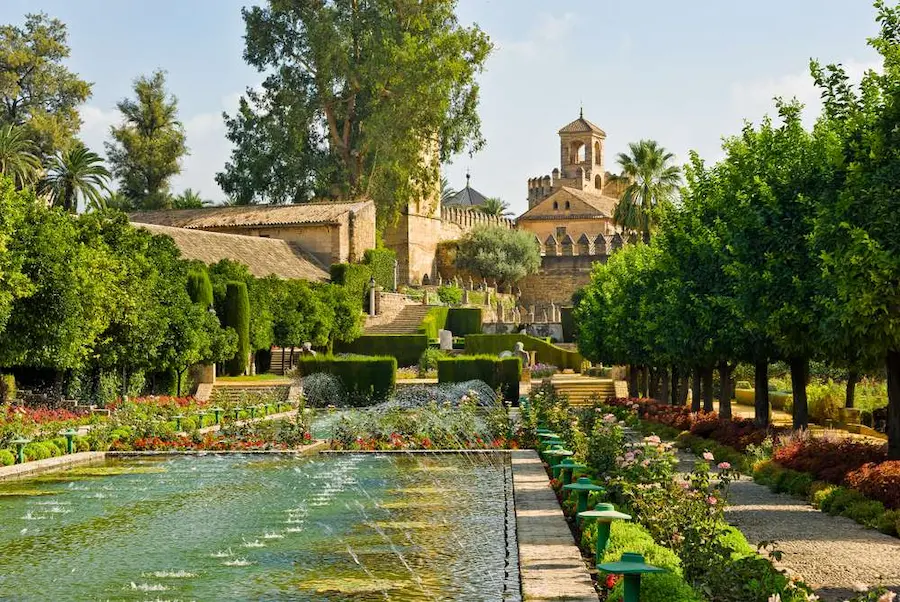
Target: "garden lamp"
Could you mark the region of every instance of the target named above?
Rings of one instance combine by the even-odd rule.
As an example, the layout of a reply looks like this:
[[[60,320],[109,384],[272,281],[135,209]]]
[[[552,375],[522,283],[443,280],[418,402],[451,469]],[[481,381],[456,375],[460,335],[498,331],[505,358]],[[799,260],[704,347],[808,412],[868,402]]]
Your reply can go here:
[[[620,574],[624,576],[624,595],[623,602],[639,602],[641,577],[641,574],[665,572],[665,569],[649,565],[644,562],[644,558],[641,554],[629,552],[625,552],[619,561],[598,565],[598,569],[611,574]]]
[[[563,486],[563,490],[574,491],[577,493],[577,513],[582,513],[587,511],[588,494],[593,491],[601,492],[605,489],[592,483],[590,479],[586,477],[581,477],[575,482]]]
[[[631,520],[631,516],[627,514],[616,511],[614,505],[609,503],[598,503],[593,510],[589,511],[580,512],[577,517],[585,521],[592,520],[597,521],[596,559],[595,564],[599,566],[600,562],[608,544],[611,530],[611,523],[615,520]]]

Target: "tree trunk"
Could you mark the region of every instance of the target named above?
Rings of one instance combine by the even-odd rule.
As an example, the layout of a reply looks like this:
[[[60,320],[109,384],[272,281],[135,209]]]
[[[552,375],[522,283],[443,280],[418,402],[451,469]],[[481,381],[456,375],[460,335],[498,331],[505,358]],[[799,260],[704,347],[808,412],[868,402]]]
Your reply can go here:
[[[671,394],[670,403],[674,406],[680,405],[679,390],[679,374],[677,366],[673,365],[671,369]]]
[[[638,380],[637,367],[633,365],[629,365],[627,368],[628,378],[628,395],[630,398],[634,398],[638,397]]]
[[[790,367],[792,382],[793,404],[793,430],[807,429],[809,424],[808,406],[807,393],[806,389],[809,376],[809,358],[795,358],[790,361]]]
[[[846,387],[845,408],[854,408],[855,398],[855,388],[859,378],[858,372],[854,369],[850,369],[848,372]]]
[[[177,391],[176,395],[177,397],[181,397],[182,380],[183,370],[178,370],[177,373],[177,386],[176,391]]]
[[[888,460],[900,460],[900,351],[892,350],[887,353],[886,364],[887,372],[888,412],[886,433],[888,437]]]
[[[285,357],[285,349],[286,348],[282,347],[282,356],[281,361],[282,371],[282,375],[283,375],[287,372],[285,369],[284,363]]]
[[[652,399],[658,399],[658,371],[655,367],[651,366],[649,369],[649,376],[648,397]]]
[[[710,366],[702,369],[701,375],[703,402],[703,410],[706,412],[713,412],[714,408],[713,401],[714,397],[713,386],[713,368]]]
[[[667,366],[660,367],[661,384],[658,399],[664,403],[668,403],[670,396],[669,390],[670,388],[670,376]]]
[[[701,369],[695,366],[692,371],[691,400],[691,412],[699,412],[701,408]]]
[[[678,394],[679,396],[677,405],[682,406],[687,405],[688,393],[690,386],[690,378],[688,374],[686,374],[682,376],[681,375],[678,388],[679,392]]]
[[[757,426],[766,427],[769,425],[769,416],[770,410],[768,392],[768,361],[755,362],[754,389],[755,387],[755,422]]]
[[[731,376],[734,368],[730,367],[727,361],[721,361],[718,366],[720,381],[720,393],[719,414],[720,418],[728,420],[732,419],[732,409],[731,405],[732,395],[732,380]]]

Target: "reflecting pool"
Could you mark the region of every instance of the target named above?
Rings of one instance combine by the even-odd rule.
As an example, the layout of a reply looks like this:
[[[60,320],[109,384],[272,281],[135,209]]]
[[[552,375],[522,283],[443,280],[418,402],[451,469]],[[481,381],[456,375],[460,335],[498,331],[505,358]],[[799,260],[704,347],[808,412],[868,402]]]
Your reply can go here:
[[[509,460],[505,454],[432,455],[428,454],[342,454],[311,458],[271,455],[206,455],[120,460],[0,486],[0,600],[520,600]]]

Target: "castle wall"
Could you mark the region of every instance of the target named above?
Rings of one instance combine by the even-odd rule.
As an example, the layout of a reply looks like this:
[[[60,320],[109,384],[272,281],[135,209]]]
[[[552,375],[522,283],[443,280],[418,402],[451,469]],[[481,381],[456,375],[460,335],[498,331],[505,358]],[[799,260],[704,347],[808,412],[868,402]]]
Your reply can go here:
[[[543,256],[541,269],[539,273],[528,276],[516,284],[522,294],[519,304],[527,308],[534,306],[539,310],[553,303],[558,306],[570,305],[574,292],[590,283],[591,270],[595,262],[606,262],[608,256],[579,256]]]

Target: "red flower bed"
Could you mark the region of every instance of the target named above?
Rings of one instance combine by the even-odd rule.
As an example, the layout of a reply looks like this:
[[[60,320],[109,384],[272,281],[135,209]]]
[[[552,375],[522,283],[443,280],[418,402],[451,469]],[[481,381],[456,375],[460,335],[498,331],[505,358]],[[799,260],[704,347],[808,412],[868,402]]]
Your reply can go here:
[[[773,460],[780,465],[793,470],[810,473],[817,479],[838,485],[843,484],[849,473],[853,472],[870,463],[883,463],[887,458],[885,445],[877,445],[845,439],[841,440],[830,440],[819,438],[810,438],[789,443],[775,450]]]
[[[9,421],[19,418],[38,424],[42,424],[51,422],[80,420],[83,416],[64,409],[53,409],[37,408],[21,406],[8,406],[6,409],[6,420]]]
[[[148,396],[129,399],[129,403],[137,405],[146,405],[156,407],[173,409],[175,410],[194,405],[200,407],[208,405],[209,401],[201,402],[190,396],[185,397],[163,396]],[[106,405],[106,409],[115,410],[123,405],[123,399],[117,398],[116,400]]]
[[[606,401],[610,405],[633,408],[641,419],[659,423],[702,437],[711,439],[744,452],[750,444],[758,445],[769,435],[776,433],[775,429],[758,428],[752,419],[735,419],[727,420],[721,419],[716,412],[703,412],[693,413],[688,406],[673,406],[650,399],[636,399],[617,398]]]
[[[900,461],[886,461],[879,464],[871,463],[865,464],[858,469],[847,474],[846,483],[867,497],[882,502],[888,509],[900,509]]]

